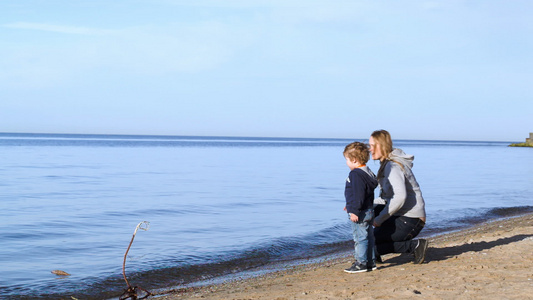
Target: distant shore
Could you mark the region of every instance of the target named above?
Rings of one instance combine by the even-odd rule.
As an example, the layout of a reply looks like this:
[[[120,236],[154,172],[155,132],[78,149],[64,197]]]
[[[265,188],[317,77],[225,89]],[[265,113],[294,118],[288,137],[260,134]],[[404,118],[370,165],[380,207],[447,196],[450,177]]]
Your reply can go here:
[[[530,251],[533,247],[533,213],[489,222],[466,229],[429,238],[430,244],[425,263],[420,265],[412,264],[412,256],[392,254],[384,256],[384,263],[378,265],[378,270],[371,272],[355,274],[348,274],[342,271],[352,263],[351,255],[307,265],[296,266],[289,269],[253,278],[238,280],[210,286],[179,289],[156,298],[163,300],[186,299],[344,299],[352,298],[365,299],[410,299],[417,296],[427,299],[457,298],[462,299],[482,299],[490,295],[505,295],[505,299],[524,299],[530,297],[533,286],[533,256]]]
[[[509,147],[533,147],[533,144],[529,143],[512,143],[514,144],[510,144]]]

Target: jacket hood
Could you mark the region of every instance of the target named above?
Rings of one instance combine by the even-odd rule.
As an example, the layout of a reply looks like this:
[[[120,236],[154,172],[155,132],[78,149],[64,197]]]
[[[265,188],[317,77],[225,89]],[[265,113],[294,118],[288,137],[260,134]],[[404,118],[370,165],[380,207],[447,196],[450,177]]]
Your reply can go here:
[[[402,165],[411,169],[413,166],[414,155],[411,155],[407,154],[402,150],[398,148],[395,148],[389,155],[389,159],[396,162],[401,164]]]
[[[368,181],[369,185],[370,186],[374,189],[375,188],[378,186],[378,182],[376,178],[376,176],[371,170],[371,169],[366,166],[360,168],[358,169],[363,171],[368,175],[369,175]]]

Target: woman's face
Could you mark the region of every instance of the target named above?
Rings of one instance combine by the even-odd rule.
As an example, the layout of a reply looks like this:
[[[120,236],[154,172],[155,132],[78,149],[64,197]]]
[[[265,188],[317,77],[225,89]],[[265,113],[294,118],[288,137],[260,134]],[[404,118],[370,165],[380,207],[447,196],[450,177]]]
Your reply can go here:
[[[373,137],[370,137],[369,142],[371,155],[373,160],[380,160],[383,158],[383,154],[380,145],[376,143]]]

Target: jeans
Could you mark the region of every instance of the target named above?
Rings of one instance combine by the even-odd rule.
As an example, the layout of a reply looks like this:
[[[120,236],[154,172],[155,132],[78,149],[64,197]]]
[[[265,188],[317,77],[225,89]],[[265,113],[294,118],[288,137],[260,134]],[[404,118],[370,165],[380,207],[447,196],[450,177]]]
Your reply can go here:
[[[354,222],[350,221],[352,227],[354,244],[355,252],[354,254],[355,260],[361,264],[365,265],[368,263],[374,263],[375,259],[374,250],[374,229],[372,223],[374,215],[373,213],[373,209],[368,209],[359,216],[359,222]]]
[[[391,253],[413,253],[416,246],[417,242],[412,241],[420,232],[423,228],[425,224],[421,219],[402,216],[392,216],[384,222],[381,226],[375,228],[375,240],[377,253],[380,255]]]

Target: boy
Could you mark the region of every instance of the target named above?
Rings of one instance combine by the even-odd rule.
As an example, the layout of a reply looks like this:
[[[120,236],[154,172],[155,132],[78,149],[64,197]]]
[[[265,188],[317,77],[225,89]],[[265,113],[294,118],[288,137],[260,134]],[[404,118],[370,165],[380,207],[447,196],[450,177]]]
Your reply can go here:
[[[354,273],[371,271],[376,269],[374,251],[374,236],[372,224],[374,215],[373,207],[374,195],[374,190],[377,186],[377,180],[375,175],[366,165],[369,159],[369,150],[366,144],[358,142],[354,142],[346,146],[343,153],[346,160],[347,165],[351,170],[346,181],[345,191],[346,205],[344,209],[348,214],[352,227],[355,252],[355,262],[350,268],[343,270],[348,273]]]

